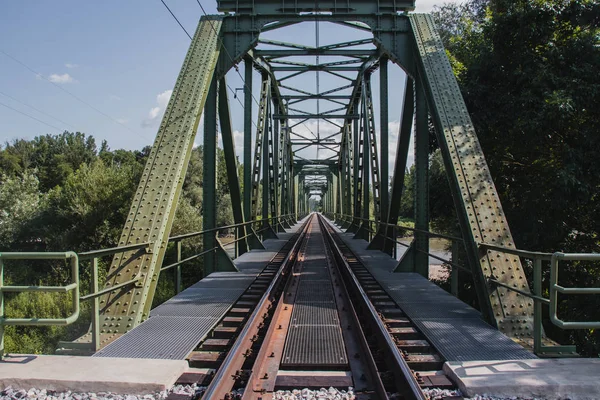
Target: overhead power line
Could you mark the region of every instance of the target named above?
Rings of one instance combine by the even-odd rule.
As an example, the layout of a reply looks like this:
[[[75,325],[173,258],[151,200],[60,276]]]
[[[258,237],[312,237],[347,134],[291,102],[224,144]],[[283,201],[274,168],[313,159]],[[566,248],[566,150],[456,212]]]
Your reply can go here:
[[[11,59],[42,79],[43,79],[75,99],[81,103],[87,106],[108,119],[117,124],[121,126],[134,134],[138,135],[146,140],[146,138],[140,134],[97,108],[74,94],[61,86],[55,83],[42,74],[38,72],[23,62],[11,55],[0,49],[0,53]]]
[[[31,115],[16,109],[1,102],[0,101],[0,105],[1,105],[11,110],[43,124],[59,131],[63,130],[62,129],[50,124],[35,117]]]
[[[185,28],[178,19],[165,2],[164,0],[161,0],[162,3],[166,8],[179,25],[183,30],[189,38],[191,40],[192,40],[192,36],[189,34]]]
[[[74,129],[78,129],[76,127],[72,125],[43,111],[31,105],[21,101],[1,91],[0,90],[0,94],[14,101],[32,109],[37,112],[53,119],[65,125],[69,126]]]

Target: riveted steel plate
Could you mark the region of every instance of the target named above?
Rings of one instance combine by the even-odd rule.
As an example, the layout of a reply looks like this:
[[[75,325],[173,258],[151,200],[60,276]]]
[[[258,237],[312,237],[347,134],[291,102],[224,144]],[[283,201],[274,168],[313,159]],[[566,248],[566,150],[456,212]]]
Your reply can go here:
[[[194,139],[219,55],[222,17],[212,16],[201,19],[181,69],[131,205],[118,245],[122,246],[147,242],[153,242],[148,252],[131,251],[114,255],[106,280],[106,288],[141,276],[140,287],[112,292],[101,297],[101,325],[110,324],[113,319],[127,314],[134,326],[148,316],[150,310],[177,204],[194,143]],[[102,333],[124,333],[130,324],[123,324]]]
[[[420,63],[420,69],[428,96],[428,103],[436,125],[436,132],[448,174],[459,217],[465,237],[467,250],[472,263],[478,262],[474,271],[474,278],[483,310],[490,319],[494,318],[498,328],[506,334],[515,338],[530,337],[533,331],[533,302],[526,297],[501,287],[490,290],[484,281],[492,275],[509,286],[529,293],[527,281],[519,258],[491,251],[480,254],[477,250],[478,242],[514,248],[514,242],[486,161],[456,79],[431,15],[425,14],[410,14],[410,19]]]
[[[196,318],[184,317],[170,317],[156,316],[149,319],[93,355],[95,357],[141,358],[154,359],[166,359],[183,360],[209,332],[220,319],[213,317]]]
[[[343,340],[340,326],[314,325],[300,325],[296,326],[290,326],[282,359],[281,366],[285,368],[307,366],[336,367],[346,366],[348,362]]]

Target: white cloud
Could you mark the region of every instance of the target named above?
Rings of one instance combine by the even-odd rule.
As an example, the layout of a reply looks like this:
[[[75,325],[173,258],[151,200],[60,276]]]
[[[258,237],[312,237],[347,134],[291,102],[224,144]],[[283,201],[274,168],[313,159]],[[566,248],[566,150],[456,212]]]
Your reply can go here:
[[[160,107],[153,107],[149,112],[149,119],[153,120],[157,118],[161,110]]]
[[[389,171],[391,177],[394,172],[394,167],[396,156],[397,147],[397,143],[399,135],[400,121],[396,120],[388,123],[389,137],[389,146],[388,150],[389,164]],[[408,152],[406,168],[410,168],[414,163],[414,135],[411,135]]]
[[[109,99],[112,100],[117,101],[121,101],[122,99],[122,98],[116,95],[112,94],[110,96],[109,94]]]
[[[118,122],[121,124],[127,124],[125,123],[129,122],[129,120],[125,118],[118,118],[117,121]]]
[[[66,67],[70,69],[73,69],[79,67],[79,65],[77,64],[70,63],[66,63],[65,66]]]
[[[157,95],[156,99],[157,105],[156,107],[152,107],[148,113],[148,117],[142,121],[142,127],[146,128],[154,126],[157,124],[168,104],[170,98],[172,94],[172,90],[167,90]]]
[[[57,74],[51,74],[48,78],[50,82],[55,83],[63,84],[66,83],[75,83],[76,81],[67,73],[61,75]]]
[[[168,106],[168,101],[169,101],[172,94],[172,90],[166,90],[158,95],[157,98],[157,102],[160,108],[162,109],[166,109],[167,104]]]

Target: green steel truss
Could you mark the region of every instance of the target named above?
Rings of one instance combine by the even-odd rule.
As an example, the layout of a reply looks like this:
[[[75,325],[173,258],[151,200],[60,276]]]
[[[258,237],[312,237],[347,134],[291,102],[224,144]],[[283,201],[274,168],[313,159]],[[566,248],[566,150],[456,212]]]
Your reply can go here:
[[[128,287],[121,288],[100,298],[101,314],[101,330],[105,333],[124,333],[147,318],[152,302],[170,231],[201,115],[208,96],[220,52],[219,39],[222,23],[220,16],[201,19],[185,59],[139,184],[119,242],[120,246],[151,241],[153,244],[148,252],[131,251],[115,255],[108,272],[106,288],[142,276],[141,280]]]
[[[510,337],[525,338],[532,336],[532,302],[519,294],[488,283],[490,278],[528,293],[529,289],[519,259],[505,256],[490,250],[480,252],[480,242],[514,248],[512,237],[484,157],[456,81],[430,15],[410,14],[415,1],[258,1],[218,0],[218,10],[227,14],[201,18],[166,111],[121,237],[120,245],[151,242],[148,252],[132,251],[116,255],[108,273],[107,288],[132,280],[136,283],[117,289],[101,298],[101,328],[104,333],[124,333],[147,318],[163,259],[179,195],[202,112],[204,112],[204,229],[216,228],[216,171],[217,115],[220,122],[235,223],[260,220],[261,229],[256,232],[251,224],[238,229],[238,253],[260,246],[257,233],[264,239],[274,236],[317,203],[310,199],[320,198],[322,210],[338,219],[359,238],[372,239],[369,247],[393,253],[395,231],[391,226],[397,223],[411,133],[414,127],[417,175],[415,208],[417,232],[412,246],[399,263],[398,270],[428,274],[428,117],[432,117],[446,167],[481,310],[487,320]],[[261,34],[302,22],[329,22],[364,32],[369,38],[334,44],[310,46],[260,38]],[[244,176],[238,178],[225,74],[238,63],[244,63]],[[390,182],[388,167],[388,61],[400,66],[408,74],[394,168]],[[214,235],[205,235],[205,272],[235,269]],[[293,77],[317,73],[342,83],[326,91],[293,86]],[[376,126],[370,78],[378,70],[380,79],[379,130]],[[336,133],[326,135],[308,128],[307,123],[317,121],[335,127]],[[253,112],[253,73],[261,74],[259,99]],[[322,107],[302,108],[320,101]],[[335,57],[334,61],[324,62],[325,57]],[[369,212],[373,200],[374,216]]]

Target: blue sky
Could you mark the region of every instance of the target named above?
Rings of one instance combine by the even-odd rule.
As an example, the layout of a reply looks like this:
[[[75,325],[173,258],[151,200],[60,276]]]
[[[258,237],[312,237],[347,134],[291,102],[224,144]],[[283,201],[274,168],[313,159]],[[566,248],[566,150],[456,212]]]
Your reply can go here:
[[[0,6],[0,123],[0,144],[18,138],[32,138],[38,135],[59,133],[64,130],[85,132],[94,136],[98,144],[105,138],[111,148],[139,149],[152,143],[190,41],[159,0],[144,0],[83,2],[79,0],[56,0],[52,1],[3,1]],[[164,0],[192,35],[203,12],[195,0]],[[396,128],[400,113],[404,77],[398,67],[390,65],[390,118],[392,129]],[[302,36],[307,44],[314,44],[314,23],[307,34],[306,25],[276,34],[277,39],[304,42],[297,37]],[[330,24],[321,26],[321,43],[348,40],[348,33]],[[236,131],[238,149],[241,154],[242,107],[231,97],[233,126]],[[443,1],[417,0],[417,11],[426,12]],[[228,74],[229,85],[234,88],[244,86],[236,72]],[[203,0],[202,3],[209,14],[216,13],[216,2]],[[309,76],[306,84],[314,87],[314,76]],[[374,95],[378,84],[376,75],[373,79]],[[322,77],[322,87],[327,87],[327,81]]]

